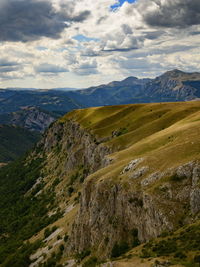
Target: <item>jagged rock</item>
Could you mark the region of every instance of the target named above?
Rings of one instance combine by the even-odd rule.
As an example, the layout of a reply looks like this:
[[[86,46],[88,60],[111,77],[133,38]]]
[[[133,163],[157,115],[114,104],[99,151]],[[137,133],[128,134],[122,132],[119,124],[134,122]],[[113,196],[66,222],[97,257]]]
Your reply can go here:
[[[153,183],[160,179],[164,176],[164,173],[158,172],[156,172],[150,175],[146,178],[141,181],[141,185],[144,186],[148,186],[148,185]]]
[[[159,187],[162,192],[165,192],[166,196],[170,198],[171,200],[173,198],[173,194],[172,187],[170,183],[165,183],[163,184]]]
[[[137,158],[139,159],[135,159],[130,162],[129,163],[122,171],[120,174],[123,174],[131,170],[132,170],[138,166],[144,159],[142,158]]]
[[[129,177],[135,179],[136,179],[142,176],[147,172],[148,172],[149,168],[148,166],[144,166],[134,171]]]
[[[156,260],[154,264],[152,264],[152,267],[164,267],[171,266],[171,263],[169,261],[165,261],[161,262],[157,260]]]
[[[181,176],[188,177],[189,181],[185,183],[185,179],[178,181],[179,185],[178,189],[170,183],[171,179],[158,188],[164,193],[158,195],[154,194],[152,195],[144,191],[130,191],[121,184],[114,184],[104,180],[97,184],[92,180],[85,183],[83,189],[81,197],[80,208],[71,232],[70,244],[66,251],[77,251],[79,252],[94,246],[100,255],[105,258],[109,256],[113,247],[116,242],[121,242],[125,240],[130,243],[131,233],[134,227],[138,230],[138,239],[143,242],[159,235],[166,230],[172,231],[175,226],[172,219],[176,214],[184,211],[186,204],[190,204],[192,213],[198,213],[200,209],[200,190],[196,187],[192,188],[192,178],[196,181],[199,171],[198,164],[194,162],[190,162],[173,169],[169,169],[162,173],[157,172],[149,176],[148,179],[143,180],[143,186],[152,183],[164,177],[169,177],[174,173]],[[132,161],[122,170],[125,172],[133,170],[140,160]],[[171,204],[170,209],[165,207],[166,203]],[[105,244],[105,239],[108,242]],[[180,203],[179,205],[174,203]]]
[[[59,149],[61,154],[66,155],[63,158],[63,162],[65,173],[75,169],[77,167],[82,165],[87,171],[86,175],[92,173],[98,169],[107,165],[111,163],[112,159],[105,157],[106,155],[110,154],[112,150],[108,147],[101,143],[91,134],[84,129],[80,127],[80,125],[72,120],[69,120],[64,123],[55,122],[53,129],[52,127],[45,135],[43,142],[44,148],[48,155],[53,150]]]
[[[41,132],[41,133],[45,131],[51,123],[55,121],[56,117],[52,115],[46,111],[44,111],[36,107],[26,107],[17,112],[13,112],[11,115],[11,117],[10,124],[26,128],[30,130],[31,131],[36,131]]]
[[[138,231],[138,237],[141,242],[157,236],[165,229],[171,229],[173,228],[172,224],[168,221],[167,216],[157,206],[153,198],[147,194],[143,195],[139,193],[134,193],[126,191],[123,186],[103,181],[97,184],[92,183],[92,181],[88,181],[84,186],[82,193],[81,200],[80,209],[72,229],[72,231],[68,249],[69,252],[76,251],[80,252],[93,246],[97,248],[102,257],[107,257],[110,253],[115,243],[126,240],[131,242],[131,231],[136,228]],[[105,241],[107,238],[107,244]]]
[[[197,164],[194,168],[193,171],[192,184],[193,186],[200,185],[200,165],[198,165],[198,162]]]
[[[190,162],[181,166],[178,167],[176,171],[177,176],[180,178],[188,178],[188,179],[192,177],[193,173],[193,170],[195,163],[193,160],[192,162]]]
[[[200,212],[200,188],[195,188],[191,190],[190,197],[190,201],[191,211],[194,215],[195,214],[199,212]]]

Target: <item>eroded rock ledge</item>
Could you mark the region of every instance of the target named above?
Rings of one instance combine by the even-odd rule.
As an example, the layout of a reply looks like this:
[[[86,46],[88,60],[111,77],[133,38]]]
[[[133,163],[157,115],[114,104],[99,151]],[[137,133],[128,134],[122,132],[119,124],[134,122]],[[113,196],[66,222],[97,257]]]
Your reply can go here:
[[[194,161],[178,167],[178,168],[166,170],[164,174],[157,174],[156,179],[152,179],[152,175],[150,175],[149,182],[151,185],[159,179],[165,179],[169,177],[168,182],[165,181],[157,186],[155,190],[150,190],[148,186],[145,191],[143,185],[140,190],[135,190],[128,188],[128,186],[122,183],[117,183],[107,180],[98,181],[90,180],[86,181],[83,188],[79,212],[74,223],[68,249],[68,253],[80,252],[84,250],[93,248],[97,249],[99,255],[105,258],[110,256],[114,244],[126,241],[130,244],[135,243],[135,231],[140,242],[144,242],[161,234],[165,231],[172,231],[182,224],[191,222],[197,218],[200,208],[200,163]],[[124,167],[126,171],[132,168]],[[145,185],[147,186],[147,178]]]

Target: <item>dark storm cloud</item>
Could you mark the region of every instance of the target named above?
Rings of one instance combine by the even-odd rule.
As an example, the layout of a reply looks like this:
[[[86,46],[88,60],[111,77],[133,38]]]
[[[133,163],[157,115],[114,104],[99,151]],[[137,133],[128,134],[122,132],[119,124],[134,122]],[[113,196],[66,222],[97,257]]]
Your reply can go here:
[[[35,67],[35,71],[38,73],[59,73],[65,72],[69,71],[65,68],[61,67],[57,65],[50,64],[44,63],[45,64],[41,64]]]
[[[42,37],[47,37],[56,39],[60,37],[61,32],[73,22],[80,22],[86,19],[90,15],[89,11],[84,11],[79,14],[72,15],[64,11],[63,10],[59,12],[55,10],[50,2],[43,0],[39,1],[33,0],[7,0],[0,4],[0,41],[20,41],[24,42],[36,40]]]
[[[180,28],[185,28],[189,26],[196,25],[200,24],[200,1],[198,0],[170,0],[162,2],[161,0],[153,0],[151,1],[155,2],[158,8],[156,10],[148,12],[149,13],[144,14],[144,19],[147,24],[151,26],[165,27],[169,27],[171,28],[175,27]]]

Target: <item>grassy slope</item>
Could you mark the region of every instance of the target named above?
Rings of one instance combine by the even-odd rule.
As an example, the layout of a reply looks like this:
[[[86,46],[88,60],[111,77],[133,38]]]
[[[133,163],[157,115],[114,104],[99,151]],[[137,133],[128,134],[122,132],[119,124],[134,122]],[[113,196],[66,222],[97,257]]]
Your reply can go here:
[[[134,158],[144,157],[146,162],[149,167],[149,171],[146,175],[157,171],[161,171],[181,165],[191,160],[200,159],[200,102],[186,102],[182,103],[150,104],[133,105],[111,106],[100,108],[94,108],[83,110],[78,110],[64,116],[61,121],[72,119],[77,121],[85,128],[96,135],[100,138],[108,138],[107,145],[112,147],[116,152],[108,156],[113,159],[113,163],[91,175],[88,179],[95,179],[96,182],[103,179],[112,179],[116,181],[120,179],[129,180],[126,175],[119,175],[122,169]],[[145,259],[139,260],[138,256],[134,257],[131,256],[131,259],[123,259],[115,264],[116,267],[127,266],[151,266],[154,259],[150,261]],[[188,245],[187,256],[192,259],[193,255]],[[151,190],[155,193],[154,188],[159,185],[155,184],[146,190]],[[191,239],[197,234],[199,235],[199,222],[194,235]],[[173,263],[180,263],[185,261],[178,258]],[[118,132],[119,136],[112,137],[113,132]],[[178,247],[180,247],[181,241],[178,241]],[[153,258],[158,256],[154,252]],[[176,238],[176,235],[170,238]],[[193,266],[188,263],[188,266]],[[135,183],[132,185],[135,187]]]
[[[135,158],[144,157],[150,168],[149,172],[157,170],[161,170],[187,162],[191,159],[200,159],[200,143],[199,139],[200,129],[200,102],[189,102],[186,103],[148,104],[113,106],[72,111],[59,120],[63,122],[69,119],[73,119],[80,123],[82,126],[102,139],[106,138],[106,144],[113,147],[115,151],[110,157],[113,158],[113,163],[105,168],[101,169],[86,179],[94,179],[98,182],[99,179],[119,179],[119,174],[126,164]],[[44,220],[45,226],[49,224],[46,222],[48,210],[44,208],[46,204],[50,200],[46,195],[39,198],[39,206],[36,197],[27,210],[23,206],[23,198],[19,200],[20,220],[20,224],[29,216],[29,223],[25,230],[19,232],[19,244],[23,240],[21,237],[26,229],[27,240],[31,235],[31,231],[39,232],[30,239],[31,243],[44,237],[44,228],[35,226],[31,228],[27,227],[34,222],[40,224],[40,219]],[[62,229],[61,236],[67,231],[76,214],[77,208],[64,215],[65,216],[60,219],[52,223]],[[117,262],[117,267],[126,266],[150,266],[150,261],[133,256],[129,259],[124,258],[122,263]],[[31,165],[29,169],[19,173],[19,177],[23,175],[28,178],[28,187],[31,187],[29,177],[35,181],[38,177],[38,173],[30,176],[29,171],[33,172]],[[11,170],[10,179],[19,187],[18,192],[25,188],[23,184],[17,184],[18,180],[15,169]],[[1,178],[1,182],[0,189],[4,192],[11,186],[5,184],[5,174],[3,168],[0,174]],[[15,244],[13,244],[13,240],[9,240],[8,246],[3,245],[0,249],[3,259],[10,253],[3,250],[6,246],[15,249]],[[16,256],[14,254],[4,266],[12,266],[10,264]],[[12,225],[11,229],[6,229],[8,233],[15,230],[16,225]],[[33,209],[38,215],[38,220],[33,219]],[[12,204],[7,201],[8,205],[2,218]],[[56,237],[48,244],[53,245],[57,241]],[[40,215],[40,205],[46,211]],[[61,204],[56,197],[56,205]],[[61,193],[62,188],[59,183],[58,187]],[[125,174],[120,178],[127,179]],[[142,246],[138,253],[139,256],[142,250]],[[74,199],[75,193],[70,197]],[[118,136],[113,136],[114,131]],[[135,250],[134,249],[133,254],[137,254]],[[6,221],[2,225],[5,227]],[[145,261],[145,265],[140,261]],[[28,266],[26,264],[20,266]],[[17,267],[20,265],[12,265]],[[15,217],[15,214],[11,215]]]
[[[110,137],[106,144],[118,152],[112,154],[110,157],[114,159],[115,169],[120,169],[132,159],[140,157],[146,157],[151,168],[158,170],[163,170],[169,167],[174,167],[195,158],[200,158],[200,144],[199,140],[200,132],[200,101],[194,102],[170,103],[112,106],[73,111],[62,118],[62,121],[70,118],[79,122],[83,127],[92,132],[100,138]],[[113,165],[99,171],[107,173],[109,169],[113,170]],[[114,131],[118,132],[119,136],[111,138]],[[95,175],[97,177],[98,171]]]
[[[15,159],[23,154],[32,147],[35,142],[39,140],[39,135],[22,128],[4,125],[0,125],[0,162],[7,162]]]

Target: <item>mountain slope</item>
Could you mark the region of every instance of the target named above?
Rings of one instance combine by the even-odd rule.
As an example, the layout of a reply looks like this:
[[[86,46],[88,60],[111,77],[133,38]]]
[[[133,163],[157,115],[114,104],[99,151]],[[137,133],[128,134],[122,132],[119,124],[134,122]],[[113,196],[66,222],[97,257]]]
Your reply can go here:
[[[33,146],[39,139],[39,134],[30,132],[27,130],[19,127],[4,125],[0,125],[0,162],[4,162],[3,163],[11,161],[22,155],[33,147]]]
[[[82,107],[81,105],[77,103],[72,99],[68,97],[67,92],[50,90],[38,90],[31,91],[27,90],[27,91],[4,90],[3,90],[0,90],[0,114],[6,113],[15,112],[24,107],[31,106],[39,107],[40,108],[48,111],[55,112],[61,112],[61,111],[65,113],[68,111],[73,109]]]
[[[156,102],[161,101],[159,102],[178,101],[185,101],[197,99],[200,97],[200,73],[185,73],[181,71],[177,70],[172,70],[174,71],[169,71],[158,77],[146,85],[145,92],[146,95],[149,96],[149,102]]]
[[[163,262],[163,255],[171,261],[176,259],[176,253],[181,252],[172,243],[181,241],[181,235],[177,237],[176,241],[168,241],[172,246],[171,250],[160,252],[156,246],[159,241],[158,236],[163,235],[167,232],[173,236],[173,231],[186,229],[195,222],[197,227],[193,234],[198,236],[199,230],[200,198],[200,143],[199,139],[200,129],[200,101],[182,103],[166,103],[111,106],[94,108],[72,111],[54,123],[45,133],[43,138],[29,156],[21,161],[0,169],[0,194],[1,198],[0,219],[0,235],[3,242],[0,248],[0,264],[5,267],[28,266],[40,266],[56,266],[74,262],[74,267],[80,262],[85,266],[97,266],[98,262],[112,260],[136,247],[130,259],[123,258],[123,262],[133,264],[134,260],[140,264],[140,254],[144,259],[146,266],[150,266],[149,257],[156,257]],[[179,266],[194,266],[200,252],[199,247],[193,245],[184,250],[185,256],[178,260]],[[154,242],[146,246],[147,254],[139,245],[145,243],[154,238]],[[116,261],[117,266],[127,266]]]

